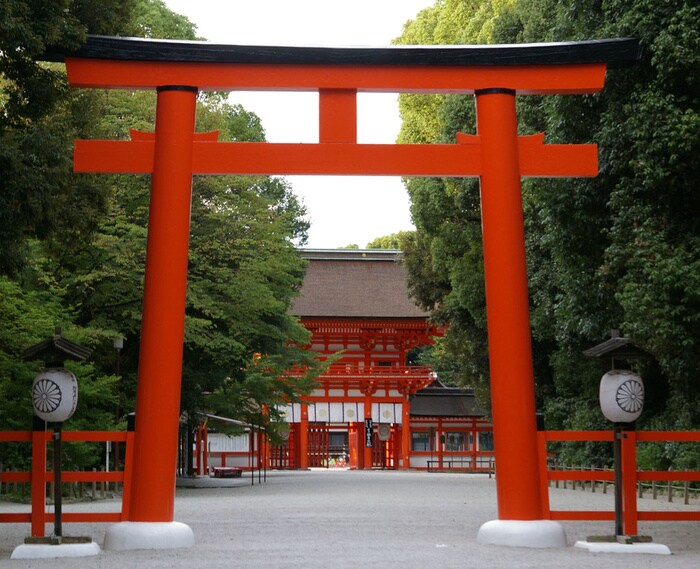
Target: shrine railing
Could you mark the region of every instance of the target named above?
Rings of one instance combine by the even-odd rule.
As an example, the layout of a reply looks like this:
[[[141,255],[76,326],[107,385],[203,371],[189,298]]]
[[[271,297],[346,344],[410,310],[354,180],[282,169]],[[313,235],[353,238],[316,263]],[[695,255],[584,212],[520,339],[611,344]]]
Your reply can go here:
[[[385,378],[397,380],[414,380],[423,379],[427,380],[432,378],[433,368],[426,366],[365,366],[354,363],[336,363],[330,365],[319,377],[319,379],[330,378],[368,379],[377,378]],[[308,370],[301,368],[295,368],[287,372],[293,376],[303,375]]]
[[[638,521],[700,521],[700,510],[688,511],[663,511],[639,510],[637,499],[637,483],[641,481],[700,481],[700,471],[641,471],[637,469],[637,442],[700,442],[700,431],[623,431],[621,441],[622,447],[623,507],[622,518],[625,535],[638,535]],[[570,480],[577,481],[614,481],[613,471],[565,470],[548,467],[547,443],[558,441],[584,441],[613,442],[613,431],[539,431],[538,435],[539,439],[539,462],[541,471],[543,512],[552,520],[615,520],[614,510],[551,510],[549,500],[549,482]]]
[[[429,375],[434,371],[430,366],[360,366],[353,364],[337,363],[330,365],[322,376],[337,376],[341,375],[346,376],[397,376],[401,377],[405,376],[412,377],[425,377]]]
[[[54,522],[54,514],[47,509],[46,499],[47,495],[46,486],[54,481],[54,472],[47,471],[46,446],[51,439],[51,432],[43,430],[33,431],[0,431],[0,443],[31,443],[32,471],[4,471],[0,473],[0,482],[5,483],[29,483],[31,487],[31,496],[30,511],[14,512],[0,511],[0,523],[30,523],[32,537],[43,537],[45,533],[45,524]],[[131,487],[131,471],[134,431],[121,432],[113,431],[62,431],[62,439],[64,443],[79,442],[114,442],[124,444],[124,470],[107,472],[101,471],[62,471],[62,481],[67,483],[74,482],[120,483],[123,485],[121,510],[117,512],[80,512],[62,511],[62,522],[118,522],[128,519],[129,492]]]

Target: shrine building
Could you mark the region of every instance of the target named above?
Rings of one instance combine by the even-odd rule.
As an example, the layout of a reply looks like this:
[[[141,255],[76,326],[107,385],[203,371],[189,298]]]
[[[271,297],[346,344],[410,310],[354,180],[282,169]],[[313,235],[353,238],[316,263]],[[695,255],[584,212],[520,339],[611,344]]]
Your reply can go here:
[[[337,358],[318,379],[318,386],[304,401],[278,409],[289,425],[287,440],[283,446],[267,446],[258,432],[234,436],[211,432],[206,427],[197,437],[196,461],[198,474],[229,468],[255,469],[263,466],[275,469],[340,468],[363,469],[401,469],[489,471],[494,467],[492,426],[478,406],[473,390],[444,386],[432,368],[416,364],[417,352],[445,331],[429,322],[429,313],[417,307],[408,294],[405,271],[398,250],[304,249],[299,252],[308,263],[302,288],[291,309],[312,335],[309,348],[325,358],[334,354]]]
[[[429,314],[415,305],[408,295],[404,266],[399,262],[400,251],[343,249],[333,250],[306,249],[299,252],[308,263],[303,285],[292,309],[312,335],[310,349],[323,356],[340,355],[318,379],[319,385],[305,400],[309,403],[290,405],[281,410],[290,426],[289,437],[286,446],[269,449],[269,466],[274,468],[347,467],[360,469],[379,468],[399,469],[414,468],[436,470],[455,468],[474,470],[489,469],[493,462],[492,428],[477,405],[473,391],[444,387],[431,368],[416,364],[417,350],[444,332],[429,321]]]

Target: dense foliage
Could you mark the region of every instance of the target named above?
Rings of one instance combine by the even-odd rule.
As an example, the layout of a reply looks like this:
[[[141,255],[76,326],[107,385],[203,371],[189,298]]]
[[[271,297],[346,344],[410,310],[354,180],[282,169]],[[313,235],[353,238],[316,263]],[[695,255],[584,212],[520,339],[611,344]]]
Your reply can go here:
[[[32,423],[30,384],[42,362],[21,362],[22,350],[52,335],[55,326],[62,326],[65,337],[95,349],[87,363],[69,365],[78,377],[80,389],[78,410],[66,429],[125,427],[125,414],[133,410],[138,356],[149,189],[149,176],[79,175],[72,174],[72,140],[77,139],[126,139],[131,128],[152,132],[155,120],[155,93],[68,89],[62,65],[39,62],[42,53],[74,46],[87,32],[195,40],[196,28],[184,17],[170,12],[161,0],[104,1],[90,2],[64,0],[53,2],[8,0],[0,8],[0,291],[0,429],[28,429]],[[310,388],[310,379],[317,365],[301,348],[308,342],[308,333],[287,310],[303,279],[304,266],[294,247],[306,240],[305,211],[282,178],[229,176],[194,178],[184,357],[182,409],[192,421],[196,411],[205,410],[250,421],[263,421],[263,409],[283,400],[294,400]],[[197,130],[218,130],[221,140],[262,141],[266,137],[258,117],[215,93],[199,95]],[[88,450],[68,450],[68,459],[89,467],[100,458]],[[10,445],[1,445],[0,460],[7,468],[20,460]],[[311,371],[306,376],[281,378],[294,365],[306,365]],[[124,338],[124,348],[118,355],[112,344],[116,336]]]
[[[648,0],[596,2],[577,0],[440,0],[405,27],[399,43],[517,43],[621,37],[638,37],[644,49],[643,61],[636,68],[608,70],[605,89],[599,95],[518,98],[520,133],[545,132],[546,142],[571,143],[595,142],[599,145],[600,175],[594,179],[528,180],[523,183],[531,305],[531,318],[538,403],[550,428],[587,429],[606,426],[597,405],[598,382],[604,366],[583,356],[582,351],[606,339],[611,329],[617,329],[655,354],[655,361],[635,363],[645,379],[648,405],[638,425],[643,428],[691,429],[700,427],[700,220],[699,169],[700,131],[698,67],[700,60],[699,5],[681,0],[658,2]],[[473,180],[407,179],[417,234],[407,254],[412,290],[423,306],[433,309],[436,318],[451,325],[448,336],[438,344],[435,355],[453,380],[487,390],[488,374],[478,183]],[[474,132],[474,97],[402,95],[403,128],[400,138],[406,142],[454,142],[455,132]],[[659,467],[698,467],[698,455],[674,444],[644,451]],[[598,448],[590,447],[586,459],[594,458]]]

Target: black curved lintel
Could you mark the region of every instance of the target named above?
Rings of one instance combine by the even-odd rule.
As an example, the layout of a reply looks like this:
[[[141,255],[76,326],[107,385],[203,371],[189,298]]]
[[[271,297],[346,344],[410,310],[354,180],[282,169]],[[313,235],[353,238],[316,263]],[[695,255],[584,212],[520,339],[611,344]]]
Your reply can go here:
[[[609,67],[630,66],[641,59],[641,48],[637,39],[622,38],[556,43],[524,44],[414,46],[364,47],[260,46],[219,44],[200,41],[161,40],[91,35],[80,48],[72,52],[48,52],[44,59],[51,61],[63,61],[67,56],[95,59],[166,62],[257,64],[411,66],[514,66],[606,63]]]

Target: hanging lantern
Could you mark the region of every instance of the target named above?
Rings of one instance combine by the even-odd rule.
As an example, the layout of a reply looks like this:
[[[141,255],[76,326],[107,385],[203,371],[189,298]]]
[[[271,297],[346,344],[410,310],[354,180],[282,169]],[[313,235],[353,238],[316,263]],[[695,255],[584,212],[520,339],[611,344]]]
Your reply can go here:
[[[285,422],[279,425],[278,429],[278,433],[282,440],[287,441],[289,440],[290,434],[290,427],[289,423]]]
[[[616,423],[631,423],[637,420],[642,412],[644,401],[644,387],[641,377],[629,370],[610,370],[601,379],[599,394],[600,405],[604,416],[610,421]]]
[[[65,368],[50,368],[41,371],[35,378],[32,385],[32,401],[36,415],[43,420],[54,423],[62,423],[69,419],[75,412],[78,399],[78,387],[77,380],[74,374]]]
[[[378,426],[377,433],[378,431],[378,437],[380,441],[388,441],[391,436],[391,428],[389,424],[383,423]]]

